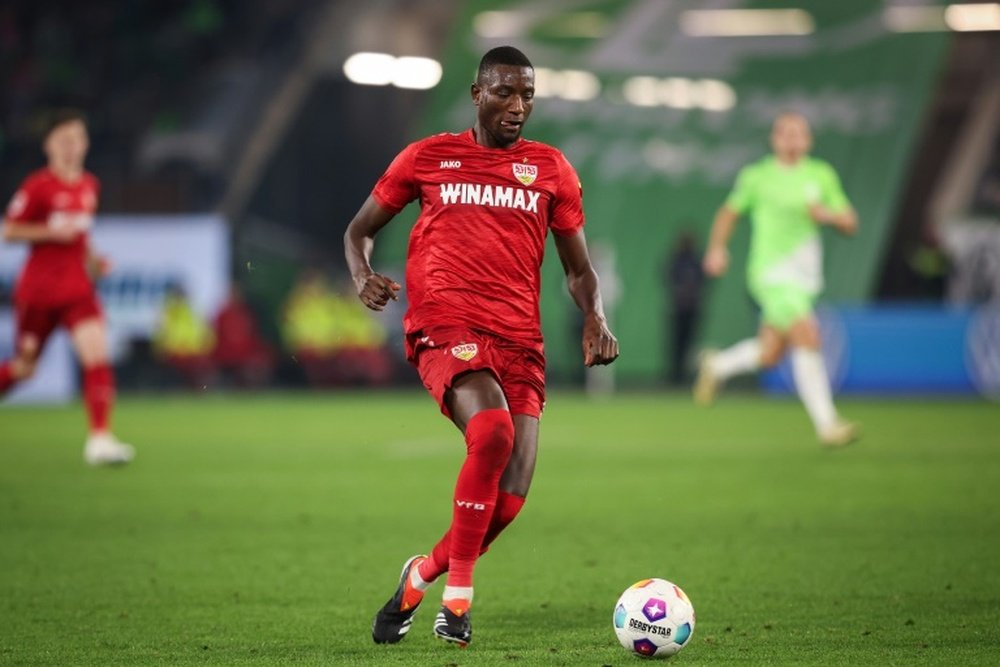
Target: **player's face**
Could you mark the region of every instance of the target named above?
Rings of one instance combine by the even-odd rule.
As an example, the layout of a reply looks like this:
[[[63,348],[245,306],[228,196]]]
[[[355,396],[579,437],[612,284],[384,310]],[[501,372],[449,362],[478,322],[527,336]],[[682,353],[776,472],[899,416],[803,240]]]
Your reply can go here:
[[[771,139],[772,148],[778,157],[785,160],[795,161],[807,154],[811,148],[812,138],[808,121],[802,116],[795,114],[786,114],[777,119],[772,130]]]
[[[524,124],[530,115],[533,107],[534,89],[534,72],[532,68],[509,65],[496,65],[489,69],[472,87],[472,97],[477,109],[476,135],[478,143],[490,147],[506,147],[514,143],[519,137]]]
[[[44,150],[51,164],[58,169],[71,170],[81,170],[89,145],[89,139],[86,127],[82,121],[74,120],[58,125],[47,136],[44,143]]]

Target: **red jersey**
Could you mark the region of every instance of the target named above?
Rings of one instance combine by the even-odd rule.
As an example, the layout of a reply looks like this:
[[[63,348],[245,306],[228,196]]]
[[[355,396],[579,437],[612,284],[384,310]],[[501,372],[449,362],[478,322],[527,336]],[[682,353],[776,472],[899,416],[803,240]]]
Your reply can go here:
[[[582,188],[576,172],[559,149],[537,142],[521,139],[509,148],[489,148],[477,144],[471,129],[459,134],[443,133],[410,144],[394,160],[371,192],[381,206],[394,214],[417,198],[422,210],[410,236],[406,272],[409,307],[403,322],[407,334],[430,326],[459,325],[492,333],[512,340],[533,343],[541,342],[539,306],[541,281],[540,272],[548,229],[562,236],[573,236],[583,227]]]
[[[87,231],[92,227],[98,199],[99,185],[97,178],[85,171],[80,179],[72,183],[63,182],[49,168],[43,168],[28,176],[10,202],[5,215],[16,224],[47,225],[51,227],[70,225],[76,226],[81,232],[71,243],[40,242],[31,244],[30,254],[17,285],[14,298],[20,302],[58,304],[71,301],[93,293],[93,284],[86,270],[86,260],[88,241]]]

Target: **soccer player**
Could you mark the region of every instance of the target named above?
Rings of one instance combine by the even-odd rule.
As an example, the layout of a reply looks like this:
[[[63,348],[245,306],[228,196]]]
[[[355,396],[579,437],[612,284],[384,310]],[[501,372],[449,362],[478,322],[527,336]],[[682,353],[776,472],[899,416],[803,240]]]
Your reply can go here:
[[[813,302],[822,288],[822,255],[820,226],[829,226],[848,236],[856,232],[858,218],[844,193],[837,174],[828,163],[809,156],[812,140],[808,120],[799,113],[783,113],[775,120],[770,138],[773,154],[742,168],[733,190],[715,217],[703,263],[707,274],[716,278],[727,271],[729,260],[727,243],[739,218],[748,213],[753,224],[748,266],[748,284],[751,293],[762,309],[762,321],[757,337],[744,340],[725,350],[703,354],[694,390],[695,401],[704,405],[711,404],[721,383],[734,375],[776,365],[790,348],[795,387],[812,421],[821,444],[832,446],[846,445],[858,437],[857,426],[840,418],[832,401],[830,384],[821,351],[820,331],[813,313]]]
[[[375,616],[372,633],[376,643],[394,643],[403,639],[428,586],[447,572],[442,604],[434,625],[435,636],[464,647],[471,641],[470,607],[473,601],[473,570],[478,558],[522,509],[533,476],[544,393],[544,358],[539,314],[540,270],[547,233],[551,227],[572,297],[583,313],[582,355],[585,366],[611,363],[618,355],[618,344],[608,327],[583,231],[582,189],[574,169],[558,149],[520,137],[533,108],[534,69],[523,53],[511,46],[490,49],[481,60],[470,94],[477,113],[474,127],[459,133],[443,133],[410,144],[394,159],[348,227],[345,236],[346,258],[361,300],[372,310],[382,310],[401,288],[396,281],[371,269],[370,259],[376,233],[410,202],[419,199],[422,211],[410,235],[406,273],[409,308],[404,318],[408,357],[442,411],[464,434],[467,451],[455,488],[450,527],[428,556],[417,555],[405,562],[396,592]]]
[[[47,339],[57,326],[66,327],[83,370],[83,396],[89,420],[89,433],[84,450],[84,459],[92,465],[128,463],[134,456],[134,448],[118,441],[108,429],[115,391],[113,371],[109,364],[106,326],[93,281],[110,270],[108,261],[92,252],[88,236],[98,199],[99,182],[83,168],[89,142],[84,116],[74,110],[55,114],[44,138],[43,149],[49,164],[27,177],[8,206],[2,228],[4,241],[28,243],[31,247],[29,257],[16,286],[14,300],[17,325],[14,356],[0,364],[0,397],[14,385],[31,376]]]

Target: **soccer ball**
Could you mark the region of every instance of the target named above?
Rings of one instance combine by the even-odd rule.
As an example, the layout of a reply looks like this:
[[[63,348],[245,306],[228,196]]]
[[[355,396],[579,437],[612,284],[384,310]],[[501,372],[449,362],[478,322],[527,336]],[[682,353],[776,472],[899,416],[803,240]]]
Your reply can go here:
[[[663,579],[653,578],[639,581],[624,591],[616,603],[613,616],[614,629],[620,643],[629,651],[644,657],[664,658],[676,654],[689,640],[695,628],[695,615],[693,607],[685,593],[676,585]]]

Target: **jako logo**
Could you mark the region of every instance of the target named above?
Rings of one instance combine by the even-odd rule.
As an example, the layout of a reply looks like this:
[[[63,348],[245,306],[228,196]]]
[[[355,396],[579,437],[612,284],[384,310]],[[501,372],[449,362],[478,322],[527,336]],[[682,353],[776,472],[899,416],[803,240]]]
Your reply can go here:
[[[461,162],[457,160],[449,160],[445,161],[441,161],[439,169],[456,169],[461,168]]]
[[[475,503],[470,501],[456,500],[455,502],[459,507],[467,509],[471,509],[479,511],[485,510],[485,504],[479,503]]]

